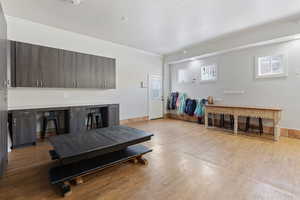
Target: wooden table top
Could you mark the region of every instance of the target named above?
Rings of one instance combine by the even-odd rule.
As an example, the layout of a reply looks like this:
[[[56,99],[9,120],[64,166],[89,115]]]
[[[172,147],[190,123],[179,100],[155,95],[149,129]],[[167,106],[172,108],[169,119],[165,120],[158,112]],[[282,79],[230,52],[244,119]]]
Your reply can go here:
[[[98,151],[105,151],[109,150],[113,151],[113,148],[120,146],[125,146],[131,144],[135,142],[137,143],[144,139],[149,139],[154,135],[137,129],[124,126],[115,126],[113,127],[98,129],[93,130],[84,132],[74,135],[68,134],[50,137],[49,140],[55,151],[59,156],[60,159],[68,158]]]
[[[207,105],[206,106],[206,107],[219,108],[231,108],[244,109],[248,109],[263,110],[279,111],[283,111],[282,110],[281,108],[268,107],[258,106],[243,106],[229,105],[213,104],[209,104]]]

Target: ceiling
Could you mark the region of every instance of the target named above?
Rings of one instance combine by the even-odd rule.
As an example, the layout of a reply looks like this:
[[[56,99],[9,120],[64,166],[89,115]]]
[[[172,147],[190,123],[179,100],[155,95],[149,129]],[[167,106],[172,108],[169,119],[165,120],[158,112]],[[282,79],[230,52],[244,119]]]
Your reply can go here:
[[[226,34],[280,19],[293,15],[299,14],[300,10],[300,0],[85,0],[79,5],[73,5],[63,0],[1,0],[6,14],[12,16],[27,19],[36,22],[91,36],[140,49],[159,54],[166,54],[182,49],[191,45],[221,36]]]

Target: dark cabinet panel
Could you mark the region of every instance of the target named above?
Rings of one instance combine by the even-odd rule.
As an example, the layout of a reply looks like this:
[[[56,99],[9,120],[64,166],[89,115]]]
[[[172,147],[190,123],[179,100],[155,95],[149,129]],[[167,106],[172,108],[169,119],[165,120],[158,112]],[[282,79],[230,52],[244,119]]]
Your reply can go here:
[[[109,110],[108,112],[108,116],[109,122],[108,120],[109,126],[109,127],[118,125],[120,124],[119,113],[119,105],[117,104],[111,104],[113,105],[109,105],[108,110]]]
[[[86,130],[86,124],[87,112],[86,108],[82,107],[73,107],[75,108],[71,108],[70,113],[70,118],[69,116],[70,122],[70,133],[73,134],[77,134]]]
[[[91,61],[91,56],[86,54],[76,53],[76,88],[92,88],[91,83]]]
[[[11,80],[14,81],[11,85],[17,87],[33,87],[56,88],[88,88],[111,89],[116,88],[116,61],[115,59],[98,56],[79,53],[53,48],[18,42],[11,42],[11,53],[12,75]]]
[[[106,89],[115,89],[116,87],[116,61],[115,59],[108,59],[109,61],[108,79],[108,88]]]
[[[19,147],[23,145],[30,144],[32,144],[36,142],[36,113],[33,111],[14,111],[12,114],[12,140],[13,146],[14,148]]]
[[[103,66],[104,76],[104,88],[107,89],[115,89],[116,87],[116,76],[115,59],[106,58],[105,57]]]
[[[60,50],[59,53],[59,72],[58,76],[60,77],[59,80],[60,80],[58,84],[61,85],[66,88],[74,88],[76,87],[75,83],[76,79],[76,53],[69,51],[64,50]]]
[[[39,50],[39,46],[24,43],[16,42],[15,61],[16,66],[15,75],[16,86],[19,87],[39,87],[40,85],[41,76],[40,72],[39,63],[39,56],[40,52]]]
[[[62,78],[59,74],[59,67],[58,63],[59,55],[59,51],[60,50],[52,48],[39,46],[39,62],[40,80],[39,78],[40,83],[40,87],[52,88],[53,87],[64,87],[64,85],[61,79]]]

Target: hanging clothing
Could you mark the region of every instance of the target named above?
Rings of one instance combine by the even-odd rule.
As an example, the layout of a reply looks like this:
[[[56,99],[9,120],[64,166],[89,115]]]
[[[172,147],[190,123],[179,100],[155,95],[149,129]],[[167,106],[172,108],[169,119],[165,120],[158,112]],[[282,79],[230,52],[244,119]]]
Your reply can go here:
[[[176,108],[176,102],[178,98],[179,94],[178,92],[172,92],[168,98],[167,105],[167,109],[170,110],[175,110]]]
[[[171,94],[171,98],[172,96],[171,101],[171,109],[174,110],[176,109],[176,104],[179,94],[178,92],[174,92],[172,93]]]
[[[167,110],[171,110],[171,104],[170,97],[168,97],[167,100]]]
[[[179,99],[178,114],[184,114],[186,103],[187,95],[185,93],[181,93],[183,94],[180,94]]]
[[[178,109],[180,105],[180,95],[177,99],[176,104],[176,108]]]
[[[193,99],[188,99],[187,98],[186,103],[185,113],[189,115],[189,116],[193,116],[197,105],[197,101]]]
[[[205,99],[201,99],[203,100],[198,101],[194,114],[195,114],[195,116],[199,117],[203,117],[205,113],[205,105],[207,104],[207,100]]]
[[[188,114],[187,113],[188,109],[188,104],[191,99],[189,98],[187,98],[185,102],[185,106],[184,113]]]

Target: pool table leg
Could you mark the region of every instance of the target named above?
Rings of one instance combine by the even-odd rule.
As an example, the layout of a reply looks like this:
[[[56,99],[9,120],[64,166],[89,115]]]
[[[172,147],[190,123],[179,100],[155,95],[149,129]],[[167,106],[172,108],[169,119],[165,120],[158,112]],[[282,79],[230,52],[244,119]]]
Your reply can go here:
[[[148,161],[144,158],[142,156],[138,156],[137,159],[137,160],[140,164],[147,165],[148,163]]]
[[[72,193],[71,186],[69,181],[65,181],[65,182],[59,184],[59,186],[61,190],[63,196],[66,197],[71,195]]]
[[[78,177],[74,179],[76,185],[79,185],[83,183],[84,182],[82,177]]]

